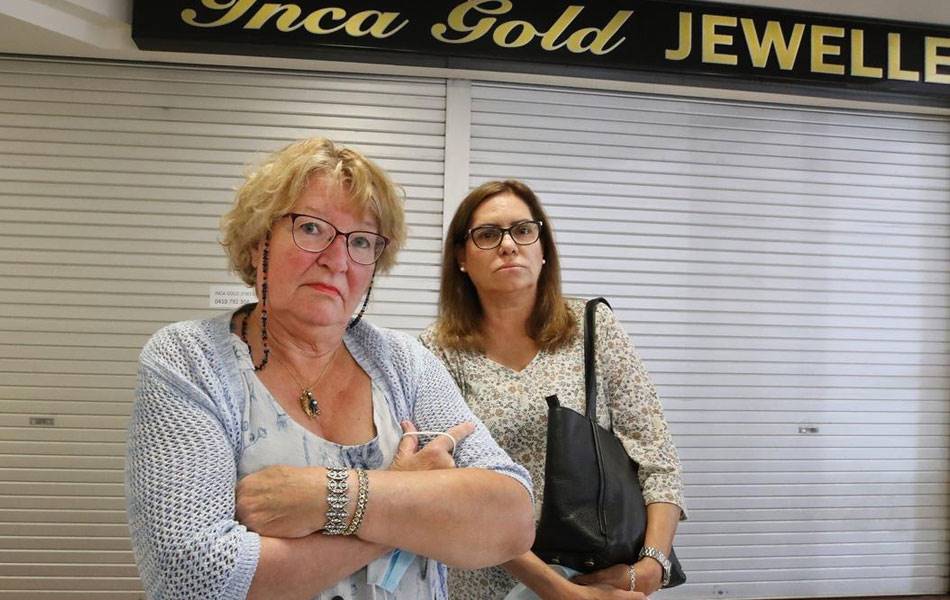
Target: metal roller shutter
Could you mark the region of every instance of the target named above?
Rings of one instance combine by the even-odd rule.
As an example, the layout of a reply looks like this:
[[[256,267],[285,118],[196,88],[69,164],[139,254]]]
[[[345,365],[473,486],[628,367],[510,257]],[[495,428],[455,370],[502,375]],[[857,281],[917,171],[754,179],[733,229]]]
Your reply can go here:
[[[690,575],[688,585],[656,595],[663,598],[755,598],[946,592],[948,579],[948,464],[950,441],[948,310],[950,301],[950,122],[946,118],[475,83],[471,89],[470,185],[510,176],[528,181],[547,205],[559,240],[566,293],[583,296],[607,295],[635,341],[658,385],[684,465],[691,520],[681,525],[676,547]]]
[[[239,71],[0,59],[0,521],[0,599],[137,599],[142,597],[127,535],[122,484],[125,428],[131,402],[138,352],[149,335],[165,323],[209,314],[209,286],[238,282],[228,271],[218,240],[218,218],[229,206],[244,165],[297,138],[319,134],[358,148],[379,161],[406,190],[411,239],[392,275],[377,281],[368,315],[377,324],[416,332],[435,316],[441,231],[446,82],[442,81],[347,77],[303,73]]]

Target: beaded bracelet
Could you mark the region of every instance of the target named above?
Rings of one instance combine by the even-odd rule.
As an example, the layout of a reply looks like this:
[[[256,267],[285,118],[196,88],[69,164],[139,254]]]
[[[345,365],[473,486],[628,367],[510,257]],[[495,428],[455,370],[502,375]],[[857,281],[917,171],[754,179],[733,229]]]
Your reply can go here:
[[[347,479],[350,472],[345,468],[327,468],[327,505],[326,520],[323,531],[325,535],[342,535],[347,527],[346,522],[347,515],[346,506],[349,500],[348,493],[348,484]]]
[[[343,535],[352,535],[356,533],[362,523],[368,499],[369,487],[368,476],[366,471],[362,469],[357,469],[358,483],[358,489],[356,506],[350,523],[343,532]]]
[[[636,573],[634,565],[629,565],[628,570],[629,575],[630,591],[635,591],[636,583]]]

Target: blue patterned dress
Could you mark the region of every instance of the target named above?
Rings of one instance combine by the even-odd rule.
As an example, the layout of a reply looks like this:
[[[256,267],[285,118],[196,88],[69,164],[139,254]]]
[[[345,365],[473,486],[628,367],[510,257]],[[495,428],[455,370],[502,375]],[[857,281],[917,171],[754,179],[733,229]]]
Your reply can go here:
[[[328,441],[307,430],[288,415],[256,375],[246,346],[236,335],[232,337],[235,353],[239,358],[242,376],[248,388],[249,400],[245,405],[242,421],[243,450],[238,465],[238,478],[273,465],[338,467],[372,469],[386,469],[392,463],[401,435],[401,429],[386,400],[383,392],[374,382],[372,388],[373,418],[377,436],[365,443],[357,445],[343,445]],[[413,557],[404,575],[393,593],[371,583],[383,580],[394,554],[388,553],[316,596],[313,600],[331,600],[339,598],[346,600],[428,599],[432,597],[431,587],[425,579],[430,565],[423,557]]]

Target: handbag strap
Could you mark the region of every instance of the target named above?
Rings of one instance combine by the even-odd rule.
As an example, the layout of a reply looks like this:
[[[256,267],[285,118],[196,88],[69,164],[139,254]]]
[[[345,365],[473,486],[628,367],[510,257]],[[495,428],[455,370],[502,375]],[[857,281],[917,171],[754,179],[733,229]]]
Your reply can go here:
[[[597,305],[601,303],[611,308],[607,300],[601,296],[590,300],[586,303],[585,310],[584,339],[585,384],[586,406],[586,416],[596,424],[596,389],[597,391],[595,364],[596,358],[595,344],[596,340],[595,323]]]

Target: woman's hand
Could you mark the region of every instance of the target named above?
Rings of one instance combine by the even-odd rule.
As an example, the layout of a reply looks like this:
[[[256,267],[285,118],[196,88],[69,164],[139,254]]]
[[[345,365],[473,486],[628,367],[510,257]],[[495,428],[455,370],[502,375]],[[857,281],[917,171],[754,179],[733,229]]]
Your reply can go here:
[[[404,436],[400,441],[390,470],[397,471],[418,471],[444,469],[450,469],[456,466],[452,452],[456,444],[469,435],[475,430],[475,425],[470,422],[463,422],[449,429],[445,432],[455,440],[455,444],[444,435],[437,435],[420,450],[418,436],[414,435]],[[403,421],[401,425],[404,433],[412,433],[418,431],[411,421]]]
[[[630,590],[629,566],[624,564],[618,564],[607,568],[574,577],[571,581],[585,586],[592,585],[599,586],[606,585],[622,590]],[[660,589],[662,584],[662,568],[657,561],[645,557],[633,565],[636,575],[636,591],[649,595]]]
[[[611,585],[602,583],[586,585],[580,585],[573,583],[569,583],[570,588],[558,597],[565,600],[647,600],[647,596],[640,592],[632,592],[625,589],[619,589]],[[629,587],[629,578],[628,583],[626,587]]]
[[[265,536],[284,538],[300,538],[320,530],[324,525],[326,509],[326,469],[314,467],[303,468],[278,465],[266,468],[246,476],[238,482],[235,492],[235,510],[237,520],[251,530]]]

